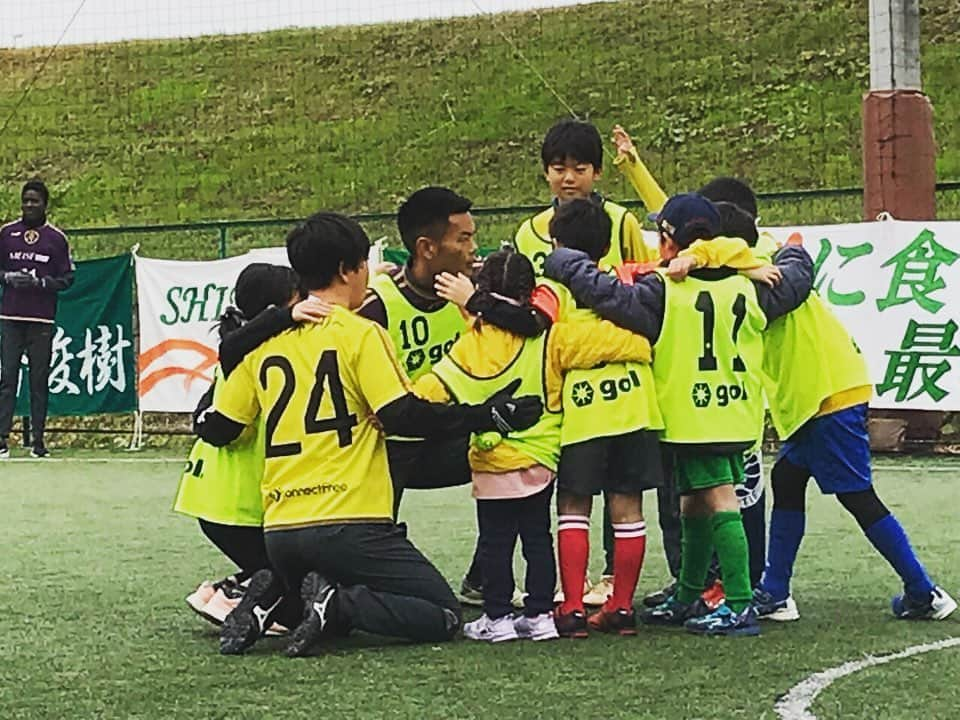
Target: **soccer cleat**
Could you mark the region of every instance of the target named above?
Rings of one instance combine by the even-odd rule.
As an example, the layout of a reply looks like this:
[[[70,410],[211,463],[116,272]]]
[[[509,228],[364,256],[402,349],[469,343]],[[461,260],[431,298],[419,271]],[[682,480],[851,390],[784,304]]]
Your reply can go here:
[[[10,457],[10,453],[9,448],[6,441],[0,441],[0,460],[7,459]]]
[[[543,613],[538,615],[530,617],[523,615],[519,615],[514,621],[514,626],[517,636],[521,639],[528,639],[536,641],[549,640],[558,638],[559,636],[554,620],[553,613]]]
[[[676,599],[676,595],[670,595],[666,601],[644,613],[641,617],[643,624],[666,626],[681,626],[689,619],[703,616],[710,613],[710,609],[706,606],[701,598],[689,604],[683,603]]]
[[[685,628],[691,633],[710,636],[755,636],[760,634],[761,630],[755,609],[749,604],[743,611],[736,613],[725,604],[705,616],[688,619],[684,624]]]
[[[589,606],[602,606],[613,593],[614,579],[612,575],[603,575],[599,581],[591,587],[583,596],[583,604]]]
[[[198,614],[202,614],[203,609],[216,592],[216,588],[213,583],[205,580],[198,586],[196,590],[185,598],[186,602],[191,609]]]
[[[555,627],[558,634],[561,637],[577,639],[584,639],[589,637],[588,626],[584,613],[580,611],[574,611],[567,614],[554,613],[554,619]]]
[[[899,619],[918,619],[943,620],[953,613],[957,608],[957,602],[940,587],[935,587],[928,597],[923,599],[915,599],[904,593],[893,598],[892,603],[893,614]]]
[[[463,634],[467,639],[493,643],[505,642],[520,639],[514,624],[514,619],[512,615],[507,615],[494,619],[489,618],[485,613],[476,620],[463,625]]]
[[[460,604],[480,607],[483,603],[483,598],[482,587],[474,585],[465,577],[461,583],[460,596]]]
[[[796,604],[791,595],[783,600],[777,600],[769,593],[758,587],[753,591],[753,598],[751,603],[756,612],[758,619],[785,622],[798,620],[800,615]]]
[[[32,448],[30,453],[31,457],[40,459],[44,458],[49,457],[50,453],[48,449],[44,445],[40,444],[36,445]]]
[[[618,634],[622,636],[633,636],[637,635],[636,626],[636,612],[632,609],[622,609],[610,610],[603,608],[589,616],[588,623],[591,630],[605,633]]]
[[[291,640],[286,649],[286,655],[290,657],[303,657],[317,644],[324,634],[336,620],[336,587],[316,572],[310,572],[304,577],[301,587],[301,594],[304,605],[304,617],[299,626],[293,631]]]
[[[221,629],[220,638],[220,653],[224,655],[234,655],[241,654],[254,645],[259,638],[264,635],[271,625],[270,617],[282,600],[273,573],[268,569],[261,569],[252,576],[245,593],[237,606],[226,618]]]
[[[712,611],[725,602],[725,594],[722,582],[717,580],[701,594],[701,598],[706,606]]]
[[[678,581],[674,580],[662,589],[644,597],[642,601],[643,605],[649,608],[654,608],[666,602],[670,597],[676,593]]]

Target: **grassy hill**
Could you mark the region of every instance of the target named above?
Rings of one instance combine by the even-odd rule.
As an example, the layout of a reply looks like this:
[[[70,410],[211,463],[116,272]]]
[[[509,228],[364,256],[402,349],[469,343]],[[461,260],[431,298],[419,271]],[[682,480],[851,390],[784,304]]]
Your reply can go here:
[[[600,3],[557,10],[432,22],[276,32],[253,35],[61,48],[54,55],[0,141],[0,216],[16,212],[16,193],[22,178],[39,173],[56,187],[56,221],[65,226],[189,221],[218,218],[298,216],[322,207],[352,212],[393,210],[401,197],[424,183],[451,184],[484,206],[543,202],[546,189],[539,174],[538,149],[545,128],[567,112],[531,66],[582,116],[597,122],[605,134],[615,121],[627,125],[667,189],[690,187],[721,171],[745,175],[762,191],[860,185],[860,103],[869,75],[866,3],[861,0],[754,0],[720,4],[707,0]],[[924,84],[936,107],[939,179],[960,179],[960,83],[955,64],[960,51],[960,8],[954,0],[923,0]],[[0,124],[7,116],[47,50],[0,51]],[[836,204],[795,204],[767,215],[782,222],[858,217],[858,200]],[[614,197],[634,197],[612,167],[601,189]]]

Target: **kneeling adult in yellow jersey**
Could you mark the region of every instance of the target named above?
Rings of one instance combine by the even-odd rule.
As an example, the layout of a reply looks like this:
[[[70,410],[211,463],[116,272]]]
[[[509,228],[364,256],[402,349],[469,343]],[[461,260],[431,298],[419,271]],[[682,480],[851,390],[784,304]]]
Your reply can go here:
[[[441,438],[495,430],[505,434],[532,426],[539,418],[543,405],[537,397],[513,399],[509,388],[481,405],[436,405],[414,398],[384,329],[354,314],[367,288],[369,239],[357,222],[333,213],[318,213],[288,234],[287,243],[289,261],[310,294],[337,306],[323,323],[290,329],[252,351],[229,377],[209,414],[199,424],[199,436],[214,445],[227,444],[263,411],[265,419],[264,528],[270,562],[288,589],[300,586],[305,608],[304,620],[294,632],[287,653],[293,657],[307,653],[325,633],[339,634],[354,629],[431,643],[451,639],[461,624],[459,605],[446,581],[393,522],[393,493],[383,432]],[[234,614],[234,631],[249,647],[269,624],[272,607],[261,607],[256,593],[248,592]]]

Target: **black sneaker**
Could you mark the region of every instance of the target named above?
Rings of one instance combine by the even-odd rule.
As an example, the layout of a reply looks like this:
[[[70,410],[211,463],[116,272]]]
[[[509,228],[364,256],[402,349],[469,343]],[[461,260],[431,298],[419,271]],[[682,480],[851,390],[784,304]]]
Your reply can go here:
[[[576,610],[566,614],[554,613],[554,622],[559,636],[568,638],[583,639],[589,637],[588,624],[584,613],[580,611]]]
[[[33,447],[30,454],[34,458],[45,458],[51,455],[49,451],[44,445],[40,444]]]
[[[462,605],[468,605],[478,607],[483,606],[483,590],[481,586],[473,583],[470,579],[465,577],[461,583],[460,596],[460,601]]]
[[[710,614],[711,610],[699,597],[692,603],[688,604],[678,601],[675,595],[670,595],[665,602],[643,614],[641,619],[644,624],[666,626],[683,626],[688,620]]]
[[[271,617],[282,599],[279,583],[270,569],[261,569],[252,576],[239,604],[225,619],[220,634],[220,654],[233,655],[241,654],[254,645],[259,638],[263,636],[272,623]]]
[[[675,594],[677,587],[677,581],[675,580],[662,589],[644,597],[642,601],[643,605],[649,608],[654,608],[666,602],[668,598]]]
[[[301,657],[307,654],[322,638],[325,633],[332,632],[332,628],[336,626],[336,587],[318,573],[310,572],[304,577],[301,587],[301,593],[304,605],[304,618],[298,627],[293,631],[290,642],[286,649],[286,655],[290,657]]]
[[[0,442],[0,460],[7,459],[10,457],[10,452],[6,440]]]

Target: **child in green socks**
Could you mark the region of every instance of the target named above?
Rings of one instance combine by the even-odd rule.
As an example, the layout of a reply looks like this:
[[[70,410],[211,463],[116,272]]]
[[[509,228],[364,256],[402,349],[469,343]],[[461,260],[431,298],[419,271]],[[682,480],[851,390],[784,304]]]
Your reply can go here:
[[[594,309],[599,315],[650,338],[655,348],[654,379],[665,428],[662,439],[674,456],[674,480],[680,493],[683,529],[681,575],[677,592],[643,618],[653,624],[685,625],[693,633],[714,635],[758,635],[757,614],[750,608],[751,592],[746,538],[734,488],[743,478],[743,454],[758,438],[763,416],[760,376],[763,349],[762,332],[768,322],[795,309],[809,295],[813,273],[812,259],[800,248],[786,248],[776,259],[784,280],[773,288],[750,280],[728,267],[692,271],[684,282],[670,282],[663,271],[643,277],[627,286],[599,271],[584,253],[559,248],[546,260],[545,275],[568,286],[578,302]],[[668,262],[696,240],[709,240],[722,232],[719,212],[705,197],[692,193],[672,197],[657,216],[661,257]],[[706,616],[694,617],[714,548],[724,577],[727,602]]]

